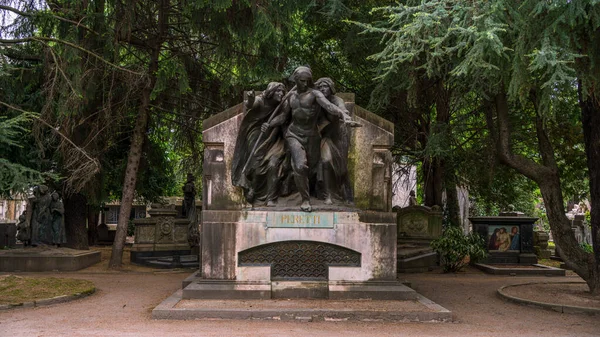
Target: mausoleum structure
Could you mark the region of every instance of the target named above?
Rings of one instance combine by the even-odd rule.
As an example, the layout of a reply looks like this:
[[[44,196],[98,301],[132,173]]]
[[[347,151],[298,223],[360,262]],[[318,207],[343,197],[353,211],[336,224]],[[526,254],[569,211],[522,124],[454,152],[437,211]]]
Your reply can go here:
[[[328,298],[415,299],[416,292],[396,281],[397,228],[396,214],[391,211],[391,159],[390,148],[393,144],[393,124],[355,104],[353,94],[335,94],[333,83],[329,78],[319,79],[313,88],[309,69],[300,66],[292,76],[297,85],[286,94],[282,84],[274,82],[262,93],[247,92],[246,101],[203,121],[203,138],[205,146],[200,271],[185,282],[182,299],[205,298]]]

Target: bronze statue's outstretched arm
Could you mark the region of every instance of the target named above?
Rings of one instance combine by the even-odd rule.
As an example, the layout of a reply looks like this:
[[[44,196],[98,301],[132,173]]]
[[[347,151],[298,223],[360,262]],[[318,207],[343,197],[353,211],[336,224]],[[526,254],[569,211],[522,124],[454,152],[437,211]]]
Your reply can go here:
[[[329,101],[321,92],[317,90],[313,90],[317,103],[322,107],[331,115],[333,115],[333,117],[339,118],[343,118],[344,114],[344,110]]]
[[[281,112],[277,115],[269,122],[265,123],[261,126],[261,130],[264,134],[269,128],[281,125],[285,123],[288,119],[290,117],[291,111],[290,105],[288,100],[284,100],[286,101],[282,102]]]

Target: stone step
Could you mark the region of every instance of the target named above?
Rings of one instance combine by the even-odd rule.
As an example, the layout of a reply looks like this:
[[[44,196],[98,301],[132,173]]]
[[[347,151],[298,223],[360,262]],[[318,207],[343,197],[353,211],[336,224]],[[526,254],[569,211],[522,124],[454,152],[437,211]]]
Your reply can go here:
[[[398,281],[374,281],[362,282],[340,281],[247,281],[215,280],[208,280],[195,278],[183,288],[182,299],[278,299],[299,298],[340,300],[353,299],[386,300],[415,300],[417,292]]]
[[[183,289],[182,296],[183,299],[271,299],[271,287],[270,282],[256,281],[240,281],[218,280],[198,280],[191,283]]]
[[[406,258],[402,258],[398,257],[397,262],[397,273],[407,273],[424,272],[430,270],[438,265],[438,258],[436,252],[430,252]]]
[[[157,319],[190,320],[205,319],[253,319],[299,321],[370,321],[421,322],[444,322],[453,320],[451,312],[419,294],[412,300],[327,300],[303,299],[249,300],[182,299],[183,290],[179,290],[156,307],[152,312],[152,318]]]

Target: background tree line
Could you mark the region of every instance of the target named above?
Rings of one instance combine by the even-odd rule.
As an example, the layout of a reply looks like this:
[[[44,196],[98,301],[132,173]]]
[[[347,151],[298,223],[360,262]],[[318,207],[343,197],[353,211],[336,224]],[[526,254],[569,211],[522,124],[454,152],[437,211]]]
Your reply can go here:
[[[594,0],[570,1],[409,1],[310,0],[298,1],[225,0],[215,1],[168,0],[152,1],[88,0],[36,1],[5,1],[0,5],[3,15],[0,74],[0,130],[0,172],[2,193],[23,190],[32,183],[47,182],[63,194],[68,216],[66,220],[71,245],[82,249],[88,245],[85,217],[93,224],[95,211],[108,198],[119,198],[122,204],[111,265],[119,267],[132,199],[156,200],[159,196],[177,194],[188,170],[200,176],[202,156],[201,120],[239,102],[245,89],[261,90],[272,80],[287,82],[287,76],[297,65],[310,64],[316,77],[331,76],[342,91],[356,92],[358,103],[395,122],[396,142],[393,153],[401,168],[413,163],[419,167],[419,197],[425,205],[444,205],[449,223],[459,223],[457,185],[468,188],[475,206],[474,211],[490,215],[512,204],[531,215],[538,198],[543,198],[549,225],[570,266],[589,283],[590,289],[597,292],[600,284],[599,209],[600,118],[598,112],[598,63],[600,3]],[[577,244],[565,213],[565,200],[587,198],[591,201],[591,217],[594,254],[585,253]]]

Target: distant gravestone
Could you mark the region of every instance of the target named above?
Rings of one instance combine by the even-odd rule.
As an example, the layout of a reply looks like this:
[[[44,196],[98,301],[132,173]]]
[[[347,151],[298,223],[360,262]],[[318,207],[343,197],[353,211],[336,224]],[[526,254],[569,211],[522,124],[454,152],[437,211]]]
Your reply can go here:
[[[442,230],[442,212],[439,206],[428,207],[424,206],[418,206],[417,204],[403,208],[396,209],[397,219],[397,268],[399,273],[406,272],[421,272],[426,271],[436,266],[438,262],[437,254],[431,249],[430,245],[431,241],[441,236]]]
[[[534,249],[537,256],[541,259],[549,259],[551,255],[551,251],[548,247],[549,235],[546,231],[534,231]]]
[[[7,247],[12,248],[16,246],[16,222],[5,222],[0,224],[0,248]]]
[[[408,207],[402,208],[397,211],[398,235],[399,240],[411,239],[424,240],[432,240],[441,236],[442,230],[442,212],[439,206],[428,207],[424,206],[413,205]]]
[[[500,216],[477,217],[469,218],[473,227],[473,232],[481,235],[485,240],[488,253],[488,258],[484,262],[492,264],[496,263],[501,264],[537,264],[537,257],[534,252],[534,236],[533,225],[539,218],[527,217],[521,212],[511,211],[500,213]]]
[[[188,232],[190,221],[186,218],[177,218],[177,211],[174,205],[169,205],[153,204],[148,212],[149,217],[134,220],[135,228],[135,234],[134,243],[131,248],[131,261],[140,264],[148,264],[154,261],[156,257],[175,256],[186,256],[190,254],[190,245],[188,239]],[[167,267],[178,267],[169,263]]]

